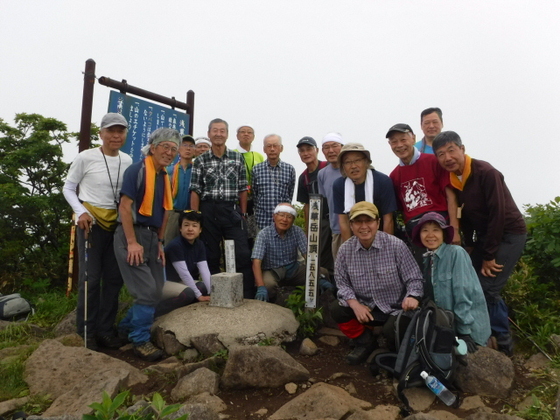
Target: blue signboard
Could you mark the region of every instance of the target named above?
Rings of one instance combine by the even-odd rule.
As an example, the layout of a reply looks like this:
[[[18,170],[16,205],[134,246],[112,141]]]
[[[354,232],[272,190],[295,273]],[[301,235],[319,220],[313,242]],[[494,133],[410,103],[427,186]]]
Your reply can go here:
[[[127,137],[125,144],[121,150],[131,156],[134,162],[138,161],[142,158],[141,148],[148,143],[149,135],[155,130],[161,127],[166,127],[178,130],[181,135],[188,134],[190,123],[190,115],[183,112],[162,106],[136,97],[128,96],[119,92],[111,90],[110,94],[108,112],[113,112],[122,114],[128,122],[129,126]]]

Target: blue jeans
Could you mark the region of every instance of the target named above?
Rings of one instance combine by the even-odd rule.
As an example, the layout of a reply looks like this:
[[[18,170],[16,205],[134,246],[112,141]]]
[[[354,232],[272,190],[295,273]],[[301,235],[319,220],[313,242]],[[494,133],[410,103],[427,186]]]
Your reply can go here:
[[[154,319],[155,307],[138,304],[134,304],[129,310],[126,316],[120,323],[118,327],[119,329],[128,333],[129,340],[136,346],[141,345],[151,340],[151,335],[150,331]]]

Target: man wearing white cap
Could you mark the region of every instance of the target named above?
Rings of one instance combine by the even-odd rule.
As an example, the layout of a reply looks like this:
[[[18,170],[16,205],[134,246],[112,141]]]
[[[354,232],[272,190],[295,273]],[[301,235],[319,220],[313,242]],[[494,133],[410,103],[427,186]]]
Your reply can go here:
[[[199,137],[195,139],[195,158],[207,151],[211,148],[212,144],[209,138],[205,137]]]
[[[117,208],[124,172],[132,163],[130,156],[118,150],[124,145],[127,133],[128,123],[122,115],[115,113],[108,113],[102,118],[99,134],[102,143],[101,147],[84,150],[76,158],[70,167],[63,191],[65,198],[71,206],[77,218],[77,240],[79,256],[79,272],[77,319],[77,332],[84,337],[85,293],[85,283],[87,279],[87,308],[86,347],[96,350],[98,345],[105,347],[119,347],[123,344],[114,333],[114,324],[118,308],[118,296],[123,283],[113,249],[113,237],[116,226]],[[85,244],[86,238],[89,244],[87,252],[88,257],[87,278],[86,280]]]
[[[307,252],[307,238],[301,228],[293,225],[297,214],[293,206],[289,203],[279,203],[273,211],[273,223],[261,230],[257,236],[251,258],[253,262],[253,271],[257,288],[255,299],[264,301],[275,299],[277,286],[293,286],[306,285],[306,267],[305,256]],[[333,285],[325,278],[327,271],[321,267],[321,277],[318,285],[321,290],[333,289]]]
[[[336,180],[342,177],[338,162],[338,157],[344,144],[344,141],[339,133],[331,132],[326,135],[322,141],[322,152],[330,165],[319,171],[317,178],[319,193],[327,198],[332,239],[331,249],[334,261],[335,260],[342,241],[341,240],[340,227],[338,215],[334,211],[334,202],[333,185]]]

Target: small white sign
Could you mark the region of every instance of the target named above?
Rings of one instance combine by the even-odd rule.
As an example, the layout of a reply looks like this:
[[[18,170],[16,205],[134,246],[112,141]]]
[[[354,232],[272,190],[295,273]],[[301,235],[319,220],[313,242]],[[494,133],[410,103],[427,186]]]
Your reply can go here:
[[[317,291],[320,272],[319,249],[320,244],[319,239],[321,227],[321,195],[315,194],[310,194],[309,211],[309,222],[307,260],[306,274],[305,305],[306,308],[316,308],[317,304]]]
[[[226,272],[231,273],[236,273],[235,249],[234,240],[230,239],[224,241],[225,256],[225,260]]]

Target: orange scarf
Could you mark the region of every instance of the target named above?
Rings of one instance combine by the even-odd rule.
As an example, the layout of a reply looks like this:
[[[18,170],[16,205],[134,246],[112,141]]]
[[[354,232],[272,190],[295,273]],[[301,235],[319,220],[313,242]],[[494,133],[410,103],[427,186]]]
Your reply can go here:
[[[173,171],[173,175],[171,181],[172,196],[174,200],[175,199],[178,193],[179,187],[179,173],[180,161],[174,165]]]
[[[141,215],[149,217],[152,216],[154,201],[156,177],[157,175],[152,155],[148,155],[144,160],[145,172],[145,191],[142,203],[139,212]],[[165,175],[164,180],[164,189],[163,206],[165,210],[173,210],[173,204],[171,188],[169,177]],[[166,173],[165,167],[163,170]]]
[[[450,173],[450,181],[452,186],[457,189],[462,191],[465,184],[471,174],[471,157],[465,154],[465,166],[462,175],[462,180],[453,172]]]

